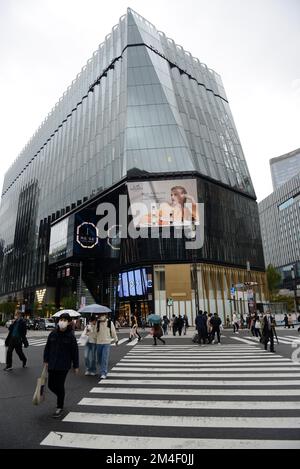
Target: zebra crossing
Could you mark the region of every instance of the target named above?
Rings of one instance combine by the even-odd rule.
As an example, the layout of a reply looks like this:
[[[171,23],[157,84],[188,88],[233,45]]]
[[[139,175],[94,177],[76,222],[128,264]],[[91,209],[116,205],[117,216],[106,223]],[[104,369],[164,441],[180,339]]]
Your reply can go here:
[[[46,345],[47,341],[47,337],[45,337],[40,339],[36,338],[29,338],[28,342],[30,346],[37,347],[41,347]],[[128,342],[128,337],[124,338],[123,338],[118,341],[118,345],[126,345],[130,347],[135,346],[138,342],[138,338],[131,340],[133,341]],[[83,346],[80,342],[79,338],[77,338],[78,347],[79,346]],[[111,342],[111,346],[116,346],[116,344]]]
[[[300,337],[284,335],[285,336],[280,336],[277,334],[279,344],[291,345],[291,346],[300,344]],[[259,337],[249,336],[250,337],[241,338],[235,336],[231,338],[238,341],[249,344],[258,343],[259,341]]]
[[[254,344],[237,343],[213,347],[209,346],[198,347],[176,343],[168,345],[139,344],[128,352],[110,371],[106,380],[102,380],[90,390],[89,395],[83,396],[75,410],[68,413],[46,437],[40,445],[54,447],[120,449],[162,449],[247,448],[300,448],[300,364],[277,354],[263,351]]]

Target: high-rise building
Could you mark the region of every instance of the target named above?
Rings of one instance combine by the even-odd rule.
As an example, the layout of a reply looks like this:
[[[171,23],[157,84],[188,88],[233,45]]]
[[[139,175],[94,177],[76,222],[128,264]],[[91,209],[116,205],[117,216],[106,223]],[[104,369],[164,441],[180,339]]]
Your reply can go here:
[[[259,203],[259,212],[263,244],[264,254],[266,265],[272,264],[280,272],[282,279],[281,288],[290,290],[296,292],[298,284],[299,290],[297,294],[300,298],[300,171],[298,174],[281,186],[269,196]]]
[[[2,302],[12,298],[29,305],[34,301],[59,304],[62,297],[76,293],[77,297],[106,303],[126,316],[134,310],[141,316],[152,310],[164,313],[186,313],[192,318],[198,308],[229,314],[234,308],[246,313],[242,295],[235,297],[234,304],[231,294],[232,284],[251,279],[259,284],[258,298],[262,303],[265,298],[265,274],[256,198],[244,155],[220,76],[132,10],[128,9],[66,91],[5,175],[0,212],[0,291]],[[110,224],[108,238],[99,240],[98,226],[102,202],[113,203],[118,214],[123,213],[119,206],[119,197],[129,195],[130,203],[144,201],[150,212],[144,215],[144,228],[158,226],[157,234],[149,239],[119,239],[111,234],[115,227]],[[204,232],[204,245],[195,249],[186,248],[186,239],[178,239],[175,226],[189,224],[185,219],[186,209],[178,208],[183,201],[191,203],[191,230],[200,225]],[[204,203],[203,213],[195,215],[195,202]],[[163,210],[158,212],[155,207],[162,202]],[[246,262],[251,263],[251,273],[246,270]],[[166,236],[165,224],[171,232]]]
[[[274,192],[282,185],[299,173],[300,173],[300,149],[298,149],[278,157],[270,159],[270,165],[273,187]]]

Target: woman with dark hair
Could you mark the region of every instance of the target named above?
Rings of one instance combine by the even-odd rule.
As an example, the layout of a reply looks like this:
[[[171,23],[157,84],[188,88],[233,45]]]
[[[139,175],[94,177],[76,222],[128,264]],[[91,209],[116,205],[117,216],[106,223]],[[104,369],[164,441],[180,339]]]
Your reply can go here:
[[[49,334],[44,353],[44,363],[48,370],[48,387],[57,397],[57,408],[52,416],[56,418],[60,417],[63,413],[65,393],[65,381],[68,373],[72,365],[75,373],[78,374],[79,368],[79,358],[78,345],[72,327],[72,321],[70,315],[64,312],[59,318],[58,324],[55,330]]]

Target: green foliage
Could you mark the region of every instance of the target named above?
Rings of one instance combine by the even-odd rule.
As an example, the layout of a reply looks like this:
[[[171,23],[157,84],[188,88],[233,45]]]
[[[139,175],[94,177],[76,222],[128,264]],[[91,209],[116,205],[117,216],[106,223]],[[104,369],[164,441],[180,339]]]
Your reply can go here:
[[[65,309],[71,309],[76,310],[77,308],[77,300],[76,295],[72,295],[74,296],[63,297],[61,300],[61,306]]]
[[[269,264],[266,271],[267,275],[268,287],[270,294],[271,300],[274,300],[275,295],[278,293],[280,281],[281,281],[281,276],[280,274],[275,268],[272,264]]]
[[[6,315],[13,316],[17,307],[17,303],[13,302],[6,302],[0,304],[0,312],[5,314]]]
[[[283,295],[276,295],[275,297],[274,295],[273,302],[276,303],[286,303],[288,311],[292,312],[294,309],[294,298],[289,296]]]

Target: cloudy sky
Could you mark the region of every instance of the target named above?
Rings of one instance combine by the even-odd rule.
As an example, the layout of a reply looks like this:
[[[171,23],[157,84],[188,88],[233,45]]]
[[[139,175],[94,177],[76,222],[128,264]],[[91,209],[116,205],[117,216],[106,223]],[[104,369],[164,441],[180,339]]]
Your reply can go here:
[[[0,70],[1,104],[0,183],[1,189],[5,172],[70,83],[129,6],[146,18],[191,53],[219,73],[222,77],[258,198],[262,201],[272,190],[269,163],[269,159],[300,147],[300,0],[114,0],[110,2],[102,0],[0,0]]]

